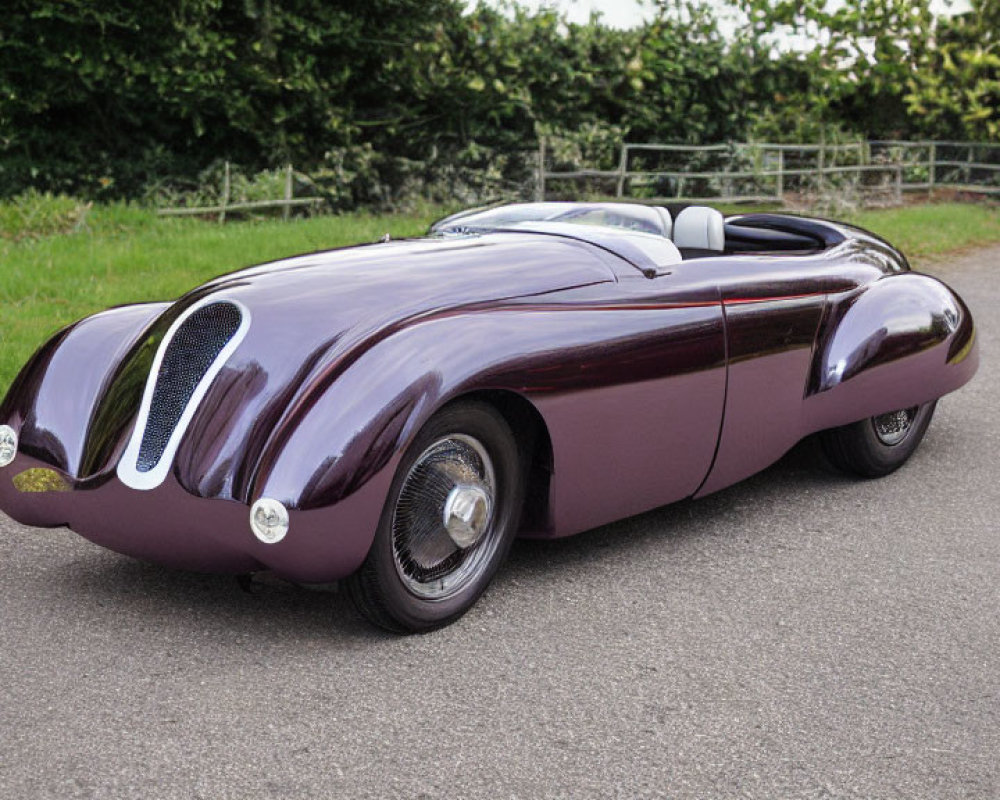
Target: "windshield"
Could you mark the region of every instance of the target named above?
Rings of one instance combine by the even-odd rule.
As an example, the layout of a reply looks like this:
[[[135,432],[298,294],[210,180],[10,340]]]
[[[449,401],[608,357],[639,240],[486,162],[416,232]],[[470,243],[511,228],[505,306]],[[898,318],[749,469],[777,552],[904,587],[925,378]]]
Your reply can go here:
[[[508,205],[473,213],[445,219],[434,226],[435,231],[502,228],[524,222],[553,222],[616,228],[665,236],[664,226],[659,212],[654,208],[638,204],[612,203],[591,204],[551,202]]]

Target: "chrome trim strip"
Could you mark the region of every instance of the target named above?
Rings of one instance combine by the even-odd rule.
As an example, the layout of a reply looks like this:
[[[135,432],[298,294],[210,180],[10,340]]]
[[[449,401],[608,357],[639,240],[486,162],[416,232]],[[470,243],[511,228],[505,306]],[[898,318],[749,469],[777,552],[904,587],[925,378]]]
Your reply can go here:
[[[181,439],[214,379],[244,338],[250,327],[250,312],[242,303],[228,298],[224,299],[212,296],[195,303],[176,319],[167,332],[158,349],[148,377],[136,422],[128,445],[118,465],[117,474],[122,483],[136,490],[151,490],[162,484],[168,474]],[[230,303],[238,308],[241,314],[240,326],[216,357],[195,388],[155,467],[149,471],[141,472],[137,469],[138,458],[150,411],[154,391],[166,351],[177,332],[190,316],[203,307],[221,302]]]

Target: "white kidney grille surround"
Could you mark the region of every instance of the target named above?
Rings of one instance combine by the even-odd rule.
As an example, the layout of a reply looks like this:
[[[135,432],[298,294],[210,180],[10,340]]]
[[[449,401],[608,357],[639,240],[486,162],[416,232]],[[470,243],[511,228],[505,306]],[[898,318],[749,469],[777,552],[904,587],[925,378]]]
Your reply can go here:
[[[148,377],[135,427],[117,470],[119,479],[131,488],[145,490],[159,486],[166,477],[180,441],[196,410],[215,377],[246,335],[250,322],[250,313],[237,301],[209,298],[192,305],[172,324],[158,350]]]

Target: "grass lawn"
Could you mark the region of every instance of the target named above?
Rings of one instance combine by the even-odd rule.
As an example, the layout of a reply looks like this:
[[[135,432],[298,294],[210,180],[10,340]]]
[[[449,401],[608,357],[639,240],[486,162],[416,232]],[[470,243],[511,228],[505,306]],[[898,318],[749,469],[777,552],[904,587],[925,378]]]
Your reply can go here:
[[[222,225],[189,219],[160,219],[143,212],[116,224],[106,219],[93,220],[94,230],[13,242],[0,240],[0,397],[34,349],[62,326],[106,307],[134,302],[173,299],[210,278],[246,266],[294,254],[376,240],[388,232],[395,238],[421,235],[438,214],[382,217],[367,215],[328,216],[292,221],[241,222]]]
[[[395,238],[420,235],[440,213],[432,209],[423,214],[378,217],[360,214],[298,220],[287,223],[276,221],[217,224],[197,220],[159,219],[149,212],[124,205],[81,210],[71,206],[56,220],[46,218],[34,228],[43,235],[33,236],[30,222],[21,217],[13,223],[0,205],[0,396],[33,350],[61,326],[108,306],[140,301],[172,299],[205,280],[240,267],[298,253],[375,240],[388,232]],[[974,205],[940,204],[858,213],[846,220],[870,229],[897,245],[915,261],[979,245],[1000,242],[1000,208]]]
[[[906,254],[917,269],[926,259],[1000,242],[1000,206],[981,204],[943,203],[866,211],[847,216],[844,221],[860,226],[881,235]]]

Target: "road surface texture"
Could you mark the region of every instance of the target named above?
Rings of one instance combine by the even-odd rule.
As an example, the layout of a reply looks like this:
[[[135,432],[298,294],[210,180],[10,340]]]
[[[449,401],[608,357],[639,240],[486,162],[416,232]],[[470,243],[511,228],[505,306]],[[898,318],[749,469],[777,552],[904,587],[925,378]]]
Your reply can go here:
[[[1000,796],[1000,364],[1000,247],[921,266],[950,282],[970,304],[980,327],[982,364],[975,382],[941,402],[924,444],[903,470],[881,481],[851,481],[817,465],[813,449],[801,445],[771,470],[702,501],[680,503],[561,542],[519,542],[491,590],[465,618],[441,632],[406,639],[381,634],[360,620],[335,588],[316,592],[269,579],[244,592],[232,578],[189,574],[150,566],[100,549],[65,530],[28,530],[0,516],[0,798],[164,798],[635,798],[986,798]]]

